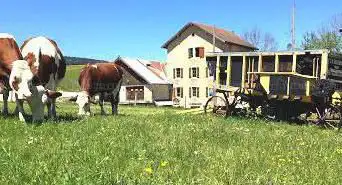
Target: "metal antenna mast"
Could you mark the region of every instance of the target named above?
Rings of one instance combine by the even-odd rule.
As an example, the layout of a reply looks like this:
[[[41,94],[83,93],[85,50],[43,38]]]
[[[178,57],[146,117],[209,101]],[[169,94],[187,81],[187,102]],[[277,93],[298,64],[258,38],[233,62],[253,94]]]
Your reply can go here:
[[[295,33],[295,18],[296,8],[296,4],[295,0],[293,2],[292,14],[291,29],[291,46],[292,50],[295,50],[296,46]]]

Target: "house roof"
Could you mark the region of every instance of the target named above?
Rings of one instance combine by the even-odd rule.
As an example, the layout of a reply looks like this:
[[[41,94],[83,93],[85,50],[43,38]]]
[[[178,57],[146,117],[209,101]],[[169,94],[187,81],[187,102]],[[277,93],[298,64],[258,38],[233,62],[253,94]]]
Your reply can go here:
[[[162,70],[162,71],[156,68],[152,67],[153,62],[155,66],[155,63],[157,62],[153,61],[154,62],[147,60],[139,59],[125,58],[119,57],[113,62],[121,61],[128,67],[131,69],[139,76],[143,79],[150,84],[170,84],[165,75],[164,70]]]
[[[254,49],[258,49],[257,48],[247,41],[243,39],[232,31],[229,31],[219,28],[213,26],[200,23],[197,23],[191,22],[187,24],[184,27],[172,37],[164,44],[161,46],[166,49],[170,43],[174,40],[183,32],[188,28],[192,26],[195,26],[211,35],[213,35],[213,31],[215,27],[215,35],[216,39],[220,40],[225,43],[232,43],[238,45],[243,46]]]

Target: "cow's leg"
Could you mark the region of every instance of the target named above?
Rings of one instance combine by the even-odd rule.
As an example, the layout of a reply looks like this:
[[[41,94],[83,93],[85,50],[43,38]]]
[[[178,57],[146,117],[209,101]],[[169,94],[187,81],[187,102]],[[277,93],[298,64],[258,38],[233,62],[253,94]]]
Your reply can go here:
[[[115,115],[117,112],[117,108],[115,104],[115,95],[114,97],[113,92],[110,96],[111,105],[112,109],[112,115]]]
[[[17,97],[17,94],[16,97],[16,108],[18,112],[20,122],[21,121],[26,122],[25,116],[26,116],[23,106],[23,100],[19,100]]]
[[[47,105],[48,114],[48,118],[52,118],[52,107],[51,109],[52,105],[52,102],[50,98],[47,98],[46,107]]]
[[[103,106],[104,104],[104,99],[105,93],[100,93],[99,99],[99,103],[101,110],[101,115],[105,115],[106,114]]]
[[[120,80],[113,91],[111,95],[111,101],[112,109],[112,113],[113,115],[117,115],[118,113],[119,96],[119,95],[121,87],[122,80]]]
[[[8,90],[4,90],[3,93],[3,105],[2,114],[4,115],[8,115],[8,102],[9,92]]]
[[[17,96],[13,91],[16,101],[16,106],[13,114],[16,115],[20,114],[19,113],[19,105],[18,104],[22,102],[17,102]],[[23,105],[24,104],[20,105],[23,106]]]
[[[51,112],[50,110],[51,114],[52,115],[50,115],[52,119],[55,119],[56,117],[56,99],[51,99],[51,107],[50,105]]]
[[[118,113],[118,109],[119,97],[119,93],[115,93],[117,94],[112,94],[111,97],[112,113],[112,115],[117,115]]]

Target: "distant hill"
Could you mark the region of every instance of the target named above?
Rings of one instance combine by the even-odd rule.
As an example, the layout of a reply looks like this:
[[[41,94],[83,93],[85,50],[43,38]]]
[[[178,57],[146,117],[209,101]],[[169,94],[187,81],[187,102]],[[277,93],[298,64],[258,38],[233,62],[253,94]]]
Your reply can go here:
[[[90,63],[102,63],[107,62],[109,61],[99,60],[87,58],[75,57],[66,56],[64,57],[66,61],[67,66],[68,65],[82,65]]]

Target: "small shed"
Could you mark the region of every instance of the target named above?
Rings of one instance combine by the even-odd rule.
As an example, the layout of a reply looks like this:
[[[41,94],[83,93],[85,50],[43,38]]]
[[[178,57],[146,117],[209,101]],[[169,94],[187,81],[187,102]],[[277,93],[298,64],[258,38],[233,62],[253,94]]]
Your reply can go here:
[[[120,92],[120,104],[143,104],[168,105],[172,105],[172,85],[167,79],[164,70],[165,64],[156,61],[152,61],[139,59],[133,59],[129,58],[119,57],[114,62],[122,67],[123,73],[123,83]]]

